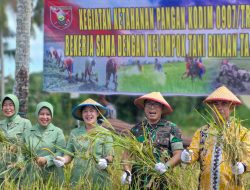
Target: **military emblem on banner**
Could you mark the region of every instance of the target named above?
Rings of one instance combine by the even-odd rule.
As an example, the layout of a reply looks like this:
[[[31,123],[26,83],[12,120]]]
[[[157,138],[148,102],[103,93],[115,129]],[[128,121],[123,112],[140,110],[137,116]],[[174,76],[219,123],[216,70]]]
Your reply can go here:
[[[72,7],[68,6],[51,6],[50,9],[50,20],[52,25],[56,28],[62,30],[67,28],[71,25],[72,21]]]

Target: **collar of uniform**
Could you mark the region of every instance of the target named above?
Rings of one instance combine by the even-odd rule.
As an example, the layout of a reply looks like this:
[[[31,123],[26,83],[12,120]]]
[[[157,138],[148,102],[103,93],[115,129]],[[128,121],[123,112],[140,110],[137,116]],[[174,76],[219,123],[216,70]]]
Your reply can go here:
[[[84,124],[82,127],[82,125],[76,129],[78,129],[78,131],[84,131],[85,133],[86,129]]]
[[[0,125],[1,125],[5,126],[1,128],[4,128],[6,130],[12,129],[13,127],[20,123],[22,118],[18,115],[16,115],[15,119],[13,121],[9,122],[7,121],[9,120],[5,119],[0,121]]]
[[[154,125],[158,126],[156,127],[163,126],[164,126],[166,121],[167,120],[161,119],[155,124],[152,124]],[[148,121],[149,120],[145,119],[142,124],[146,126],[150,126],[152,129],[152,126],[153,125],[148,122]]]
[[[47,127],[40,126],[37,122],[37,124],[31,128],[31,131],[37,131],[41,132],[46,131],[53,131],[54,130],[54,126],[51,122]]]
[[[9,122],[8,121],[7,119],[4,119],[0,121],[0,124],[7,124],[13,122],[14,123],[18,123],[16,124],[20,123],[22,118],[18,115],[17,115],[13,121]]]
[[[13,123],[17,123],[16,124],[20,123],[23,118],[19,115],[17,115],[13,121]]]
[[[0,120],[0,125],[4,125],[6,123],[6,119],[2,119],[4,120]]]

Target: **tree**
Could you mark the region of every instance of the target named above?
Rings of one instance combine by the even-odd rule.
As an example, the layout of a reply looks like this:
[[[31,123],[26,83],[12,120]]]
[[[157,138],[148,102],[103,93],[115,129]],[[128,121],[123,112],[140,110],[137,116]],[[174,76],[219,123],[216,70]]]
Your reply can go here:
[[[36,25],[41,29],[43,18],[43,0],[37,0],[21,1],[23,0],[18,1],[19,4],[17,5],[17,0],[1,0],[0,11],[0,93],[1,99],[5,93],[4,78],[4,68],[3,55],[5,54],[14,57],[16,52],[16,50],[19,51],[16,56],[16,77],[14,92],[19,98],[21,104],[19,112],[25,114],[27,111],[28,92],[29,86],[28,87],[29,75],[29,53],[30,27],[32,27],[31,30],[32,34],[35,35],[34,30],[34,26]],[[17,34],[16,45],[17,49],[12,50],[6,50],[6,45],[8,44],[3,44],[3,37],[16,37],[16,31],[10,31],[7,25],[8,18],[6,14],[5,9],[9,5],[15,12],[19,11],[17,17],[17,29],[19,29],[20,34]],[[32,18],[32,25],[30,26],[31,16]],[[30,11],[33,7],[33,12]],[[26,7],[28,8],[26,13]],[[22,15],[26,17],[22,18]]]
[[[13,5],[14,1],[3,0],[1,1],[0,12],[0,71],[1,89],[0,87],[1,95],[0,93],[1,97],[2,98],[5,92],[4,79],[4,66],[3,57],[4,53],[3,38],[5,36],[9,36],[11,33],[8,28],[7,25],[7,18],[5,10],[4,12],[4,7],[6,7],[6,5]]]
[[[31,19],[32,5],[32,1],[30,0],[18,0],[17,3],[17,17],[16,38],[16,54],[15,58],[16,62],[15,81],[14,92],[18,97],[20,102],[20,109],[19,111],[22,116],[26,116],[26,115],[28,108],[28,103],[29,81],[29,73],[30,51],[30,43]]]

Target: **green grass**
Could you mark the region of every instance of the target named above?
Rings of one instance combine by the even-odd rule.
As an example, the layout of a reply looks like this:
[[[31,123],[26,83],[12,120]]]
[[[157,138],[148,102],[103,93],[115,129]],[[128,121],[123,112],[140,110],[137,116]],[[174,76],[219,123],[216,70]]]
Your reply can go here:
[[[208,70],[201,81],[197,78],[192,82],[190,77],[182,80],[181,78],[183,73],[185,72],[185,63],[181,62],[176,62],[174,63],[167,63],[163,64],[163,72],[158,72],[154,71],[154,64],[147,65],[143,65],[143,72],[138,72],[136,66],[128,66],[120,68],[118,76],[118,91],[123,92],[135,92],[133,91],[142,92],[146,92],[159,91],[163,93],[174,94],[205,94],[209,92],[209,83],[207,82],[209,77],[209,72]]]
[[[118,75],[118,92],[145,92],[159,91],[165,94],[184,94],[188,95],[201,94],[209,94],[214,87],[213,84],[220,71],[220,64],[223,59],[219,58],[211,58],[202,60],[206,68],[206,72],[201,81],[196,77],[193,83],[190,78],[182,80],[181,77],[185,70],[185,62],[180,62],[164,63],[163,68],[164,72],[158,72],[154,71],[154,65],[152,64],[143,65],[143,71],[139,72],[136,65],[120,67]],[[239,68],[243,69],[250,70],[249,59],[243,58],[236,58],[234,59],[229,59],[230,63],[237,65]]]

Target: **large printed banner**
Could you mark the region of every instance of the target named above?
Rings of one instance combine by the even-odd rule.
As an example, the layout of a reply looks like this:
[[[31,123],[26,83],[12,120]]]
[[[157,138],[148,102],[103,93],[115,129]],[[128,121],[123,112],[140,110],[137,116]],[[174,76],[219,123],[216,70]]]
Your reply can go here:
[[[45,0],[44,6],[44,90],[52,92],[71,92],[105,94],[140,94],[153,91],[159,91],[166,95],[206,95],[219,86],[224,84],[237,94],[250,94],[250,58],[249,43],[250,21],[250,0],[209,0],[205,1],[195,0],[84,0]]]

